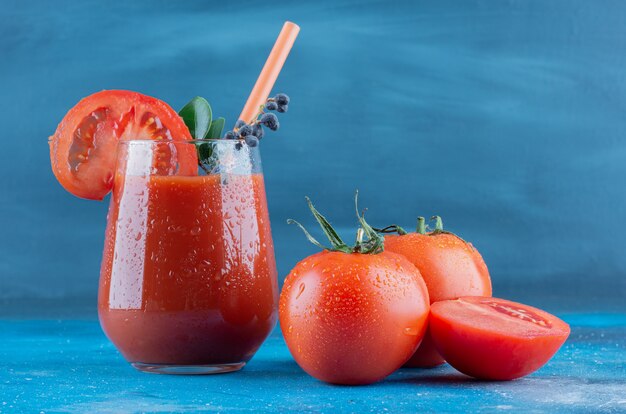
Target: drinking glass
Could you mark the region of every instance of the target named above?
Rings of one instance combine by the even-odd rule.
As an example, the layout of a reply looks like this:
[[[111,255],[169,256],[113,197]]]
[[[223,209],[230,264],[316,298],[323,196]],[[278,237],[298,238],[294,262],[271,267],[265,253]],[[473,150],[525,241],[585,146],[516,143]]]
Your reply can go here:
[[[107,336],[134,367],[143,371],[176,374],[201,374],[237,371],[248,362],[275,326],[277,306],[277,275],[259,149],[236,140],[212,140],[170,141],[130,140],[119,143],[113,190],[109,209],[100,278],[98,305],[100,323]]]

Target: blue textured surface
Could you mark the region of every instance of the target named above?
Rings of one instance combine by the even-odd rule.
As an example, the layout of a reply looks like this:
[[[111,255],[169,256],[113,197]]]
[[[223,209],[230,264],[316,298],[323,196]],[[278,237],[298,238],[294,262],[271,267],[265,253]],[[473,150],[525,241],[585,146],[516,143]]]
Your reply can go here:
[[[3,126],[3,148],[0,152],[0,314],[65,312],[76,306],[93,313],[107,204],[77,200],[62,190],[50,172],[46,140],[66,111],[85,95],[106,88],[128,88],[159,97],[178,109],[196,94],[207,96],[217,112],[232,120],[238,114],[283,21],[290,18],[303,28],[276,88],[293,96],[290,112],[283,117],[281,131],[263,142],[263,155],[278,265],[282,278],[300,258],[314,251],[297,230],[284,224],[290,216],[310,224],[302,196],[310,195],[350,239],[355,221],[351,204],[354,188],[359,188],[373,224],[395,222],[412,227],[416,215],[442,214],[448,226],[476,244],[491,268],[496,294],[550,308],[625,311],[622,299],[626,294],[626,221],[624,181],[626,174],[626,42],[626,3],[618,1],[590,2],[582,0],[532,1],[375,1],[325,0],[313,2],[137,1],[132,2],[3,0],[0,9],[0,122]]]
[[[448,366],[430,370],[400,370],[381,383],[362,387],[330,386],[307,376],[294,362],[277,332],[273,334],[245,369],[237,373],[200,377],[177,377],[141,373],[130,367],[101,333],[96,321],[0,321],[0,358],[4,361],[0,376],[0,412],[84,413],[153,412],[333,412],[527,412],[573,413],[578,412],[626,412],[626,315],[608,315],[564,315],[573,328],[571,338],[548,364],[531,376],[511,382],[479,382],[459,374]]]

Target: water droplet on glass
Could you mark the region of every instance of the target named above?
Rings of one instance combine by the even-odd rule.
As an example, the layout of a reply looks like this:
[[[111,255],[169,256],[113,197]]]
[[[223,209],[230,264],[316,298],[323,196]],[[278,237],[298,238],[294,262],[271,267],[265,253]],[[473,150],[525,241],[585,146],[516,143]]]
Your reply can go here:
[[[416,328],[412,327],[406,327],[405,329],[404,327],[403,333],[406,335],[412,336],[416,336],[418,333]]]

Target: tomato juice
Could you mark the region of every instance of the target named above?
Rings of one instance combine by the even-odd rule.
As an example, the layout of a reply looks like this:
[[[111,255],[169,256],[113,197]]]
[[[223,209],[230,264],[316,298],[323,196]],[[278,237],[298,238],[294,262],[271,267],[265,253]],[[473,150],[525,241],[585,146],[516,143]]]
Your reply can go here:
[[[202,176],[153,175],[116,175],[109,213],[101,271],[99,298],[99,317],[104,331],[129,362],[136,364],[181,365],[210,365],[246,363],[275,326],[277,298],[276,268],[262,174],[218,174]]]

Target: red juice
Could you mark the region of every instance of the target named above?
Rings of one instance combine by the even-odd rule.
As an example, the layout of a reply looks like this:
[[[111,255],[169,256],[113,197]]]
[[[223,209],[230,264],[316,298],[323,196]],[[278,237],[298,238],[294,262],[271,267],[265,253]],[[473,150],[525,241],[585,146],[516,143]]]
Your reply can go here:
[[[99,317],[105,333],[129,362],[135,364],[174,365],[179,366],[241,364],[250,359],[275,326],[277,297],[276,269],[263,178],[262,174],[217,174],[204,176],[126,175],[117,174],[110,206],[101,271],[99,298]]]

